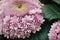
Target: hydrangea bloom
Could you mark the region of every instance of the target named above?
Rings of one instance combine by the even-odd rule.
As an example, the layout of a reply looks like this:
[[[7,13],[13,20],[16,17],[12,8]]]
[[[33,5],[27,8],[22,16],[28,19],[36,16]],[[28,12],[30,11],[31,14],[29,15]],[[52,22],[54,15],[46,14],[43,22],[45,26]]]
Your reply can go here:
[[[37,33],[35,32],[38,31],[42,28],[40,26],[44,21],[43,16],[41,8],[41,7],[44,5],[40,3],[39,0],[12,0],[14,1],[10,0],[2,0],[2,2],[0,2],[0,6],[1,4],[0,9],[1,9],[0,12],[0,36],[2,34],[5,36],[3,37],[12,38],[24,38],[29,37],[31,32],[33,33]]]
[[[48,35],[49,36],[49,40],[60,40],[60,20],[54,23],[53,24],[51,27],[50,32]]]

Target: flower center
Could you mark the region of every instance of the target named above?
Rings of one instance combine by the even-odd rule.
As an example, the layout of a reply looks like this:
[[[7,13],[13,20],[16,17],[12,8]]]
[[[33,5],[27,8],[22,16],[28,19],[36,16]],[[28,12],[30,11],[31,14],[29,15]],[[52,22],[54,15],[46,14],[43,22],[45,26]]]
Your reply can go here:
[[[20,11],[26,10],[24,9],[27,8],[27,4],[25,3],[15,3],[13,6],[14,9]]]

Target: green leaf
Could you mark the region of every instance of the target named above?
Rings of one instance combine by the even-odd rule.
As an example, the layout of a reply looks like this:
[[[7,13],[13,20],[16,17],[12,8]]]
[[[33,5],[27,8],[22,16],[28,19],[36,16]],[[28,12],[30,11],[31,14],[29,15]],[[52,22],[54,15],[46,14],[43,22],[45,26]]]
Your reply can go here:
[[[49,20],[56,19],[60,19],[60,8],[53,4],[48,4],[44,5],[44,7],[42,8],[44,15],[44,17],[48,19]]]
[[[59,4],[60,4],[60,0],[52,0],[54,1]]]
[[[4,36],[3,38],[0,34],[0,40],[4,40]]]
[[[43,3],[46,3],[48,1],[44,0],[39,0]]]

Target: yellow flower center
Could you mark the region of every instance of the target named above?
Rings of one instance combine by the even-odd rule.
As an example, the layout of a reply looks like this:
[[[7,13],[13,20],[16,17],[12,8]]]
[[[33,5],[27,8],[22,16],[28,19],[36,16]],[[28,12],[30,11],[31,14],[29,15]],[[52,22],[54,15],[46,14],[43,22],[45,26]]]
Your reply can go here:
[[[27,4],[25,3],[17,3],[13,5],[13,8],[19,11],[23,11],[26,7],[27,9]]]

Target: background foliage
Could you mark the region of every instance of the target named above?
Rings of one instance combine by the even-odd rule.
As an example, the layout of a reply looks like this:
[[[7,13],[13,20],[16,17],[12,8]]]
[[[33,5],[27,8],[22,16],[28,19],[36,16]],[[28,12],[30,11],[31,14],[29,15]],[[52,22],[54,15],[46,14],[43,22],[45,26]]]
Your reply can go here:
[[[22,39],[16,39],[18,38],[14,39],[8,39],[3,37],[3,36],[4,35],[0,36],[0,40],[50,40],[48,39],[48,35],[50,28],[50,27],[54,21],[58,20],[59,18],[60,20],[60,0],[40,0],[44,5],[42,9],[44,14],[44,17],[46,21],[45,20],[44,24],[41,25],[42,29],[38,32],[35,34],[31,33],[31,34],[30,38]]]

